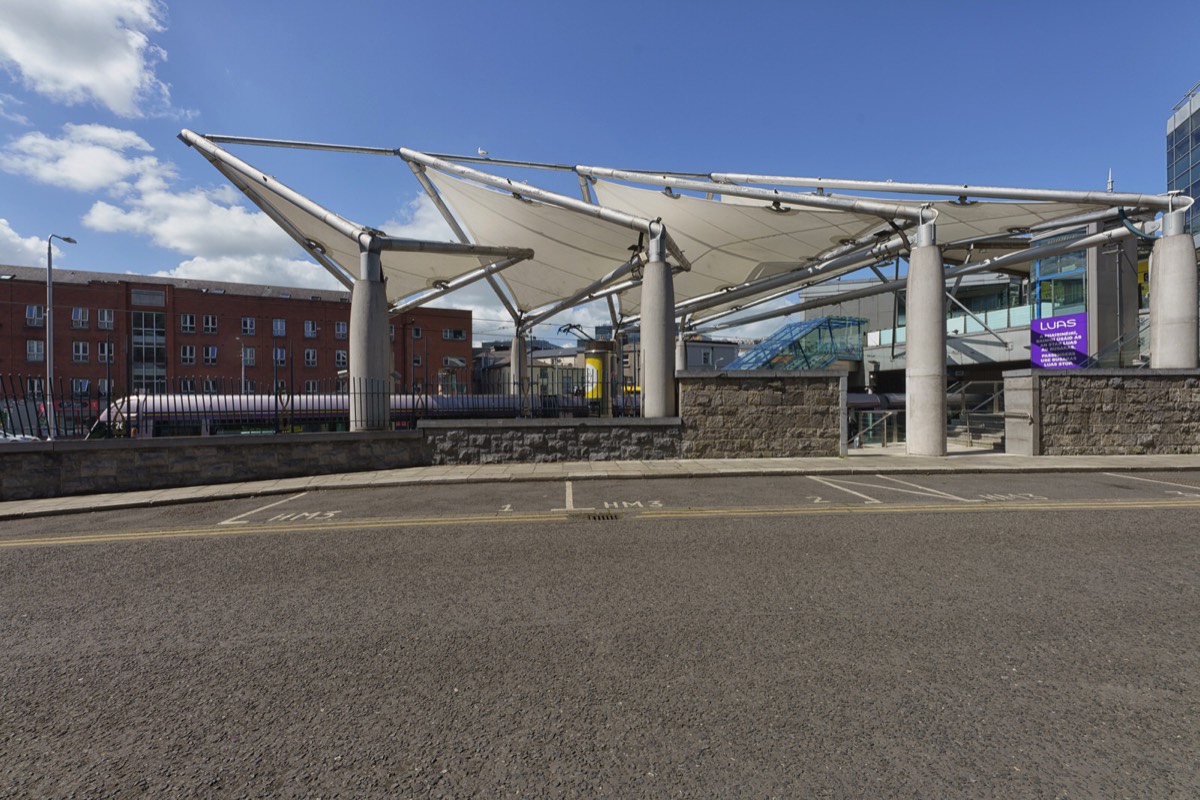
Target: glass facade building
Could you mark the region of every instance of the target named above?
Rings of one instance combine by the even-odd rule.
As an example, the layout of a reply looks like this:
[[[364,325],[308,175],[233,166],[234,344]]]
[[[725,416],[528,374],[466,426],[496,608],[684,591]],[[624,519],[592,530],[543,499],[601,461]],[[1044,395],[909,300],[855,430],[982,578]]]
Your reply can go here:
[[[1200,84],[1197,84],[1173,110],[1172,116],[1168,122],[1166,146],[1167,154],[1167,190],[1177,190],[1200,201]],[[1200,202],[1196,202],[1188,212],[1186,223],[1188,231],[1194,235],[1200,234]]]

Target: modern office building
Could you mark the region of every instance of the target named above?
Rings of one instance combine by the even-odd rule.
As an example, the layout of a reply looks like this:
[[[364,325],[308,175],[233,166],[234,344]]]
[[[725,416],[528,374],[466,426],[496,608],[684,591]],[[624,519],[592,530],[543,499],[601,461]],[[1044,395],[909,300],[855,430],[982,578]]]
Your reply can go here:
[[[1175,107],[1167,125],[1166,151],[1167,155],[1167,185],[1169,191],[1179,191],[1190,197],[1200,199],[1200,83],[1197,83]],[[1187,213],[1186,229],[1200,240],[1200,202],[1196,202]]]
[[[350,294],[346,292],[54,269],[53,337],[46,337],[47,274],[44,268],[0,266],[0,376],[27,394],[39,394],[45,389],[47,340],[53,340],[54,388],[58,397],[96,398],[133,393],[271,393],[272,387],[297,394],[344,391],[349,354]],[[470,311],[422,307],[391,318],[389,331],[393,344],[393,372],[397,392],[457,393],[469,391],[472,362],[472,315]]]

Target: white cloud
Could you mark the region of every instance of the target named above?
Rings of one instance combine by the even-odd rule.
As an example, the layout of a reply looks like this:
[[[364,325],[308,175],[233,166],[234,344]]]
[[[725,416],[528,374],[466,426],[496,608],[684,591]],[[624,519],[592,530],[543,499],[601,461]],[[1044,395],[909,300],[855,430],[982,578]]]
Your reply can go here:
[[[0,151],[0,170],[29,177],[41,183],[82,192],[106,191],[113,196],[124,196],[136,188],[161,186],[175,175],[173,166],[161,162],[149,153],[154,150],[143,138],[132,132],[95,124],[66,124],[61,138],[53,138],[41,132],[32,132],[18,138]]]
[[[424,192],[412,200],[399,212],[399,216],[381,225],[381,229],[392,236],[430,241],[457,241],[453,232],[429,197]]]
[[[288,259],[282,256],[260,255],[235,255],[212,258],[200,257],[187,260],[172,270],[156,272],[156,276],[254,284],[259,284],[335,290],[344,290],[343,286],[319,265],[312,261]]]
[[[19,74],[28,88],[68,106],[94,101],[122,117],[142,117],[147,113],[164,113],[170,109],[169,88],[154,75],[155,65],[166,58],[166,52],[151,42],[151,35],[164,31],[165,8],[156,0],[0,0],[0,64]]]
[[[29,118],[11,109],[22,104],[19,100],[10,95],[4,94],[0,94],[0,118],[27,127],[30,123]]]
[[[25,266],[44,264],[46,247],[44,241],[37,236],[29,237],[23,237],[14,231],[6,219],[0,218],[0,263]]]

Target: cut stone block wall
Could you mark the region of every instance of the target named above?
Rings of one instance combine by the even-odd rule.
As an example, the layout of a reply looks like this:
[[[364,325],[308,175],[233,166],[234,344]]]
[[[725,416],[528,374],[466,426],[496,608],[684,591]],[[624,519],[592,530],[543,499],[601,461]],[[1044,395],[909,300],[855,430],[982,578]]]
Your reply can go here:
[[[0,452],[0,500],[11,500],[214,484],[417,466],[430,463],[424,440],[418,432],[402,432],[223,437],[177,437],[134,440],[72,441],[61,440],[50,443],[5,444]]]
[[[675,459],[680,457],[680,420],[676,418],[649,420],[630,418],[612,419],[591,418],[554,420],[421,420],[418,429],[425,437],[433,464],[537,463],[571,461],[649,460]]]
[[[690,371],[678,373],[680,415],[683,425],[682,454],[684,458],[743,458],[829,456],[845,455],[846,393],[846,372],[827,370],[786,373],[768,370],[749,371]]]
[[[1037,369],[1005,372],[1006,451],[1026,455],[1079,455],[1200,454],[1200,371],[1132,369],[1043,370]]]

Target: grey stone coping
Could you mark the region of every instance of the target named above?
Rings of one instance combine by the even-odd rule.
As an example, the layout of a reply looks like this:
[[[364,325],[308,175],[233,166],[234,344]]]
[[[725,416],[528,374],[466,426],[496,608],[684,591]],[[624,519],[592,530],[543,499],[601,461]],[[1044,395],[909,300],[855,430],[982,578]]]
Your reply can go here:
[[[1017,370],[1004,371],[1002,375],[1005,379],[1010,378],[1033,377],[1075,378],[1086,377],[1118,377],[1127,378],[1150,377],[1200,377],[1200,369],[1162,369],[1140,368],[1084,368],[1064,369],[1026,368]]]
[[[47,442],[36,442],[0,445],[0,457],[5,453],[58,452],[68,453],[94,451],[98,448],[121,450],[130,449],[180,449],[200,447],[261,447],[265,445],[295,445],[365,441],[379,441],[389,439],[400,441],[420,441],[423,435],[417,430],[399,431],[286,433],[249,435],[127,438],[99,439],[95,440],[63,439]]]
[[[710,378],[717,377],[740,378],[837,378],[845,377],[849,374],[847,370],[832,370],[828,369],[795,371],[762,369],[756,370],[710,370],[691,369],[678,371],[675,374],[678,379]]]
[[[435,431],[454,429],[490,431],[495,430],[562,428],[659,428],[680,427],[681,417],[645,418],[632,417],[612,418],[592,417],[584,418],[554,418],[534,419],[520,418],[504,419],[448,420],[422,419],[418,421],[418,432],[429,430]]]

